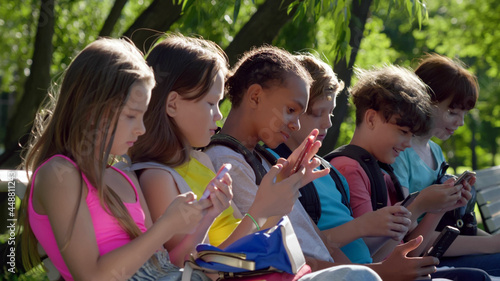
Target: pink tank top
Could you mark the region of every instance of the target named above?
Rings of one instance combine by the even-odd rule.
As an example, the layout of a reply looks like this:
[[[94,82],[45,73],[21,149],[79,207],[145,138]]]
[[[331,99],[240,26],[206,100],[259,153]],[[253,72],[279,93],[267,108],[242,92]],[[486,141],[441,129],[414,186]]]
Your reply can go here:
[[[116,219],[105,211],[101,206],[96,188],[91,185],[85,175],[81,175],[88,188],[88,192],[86,202],[91,215],[98,247],[100,255],[103,255],[130,242],[131,240],[128,235],[121,227]],[[77,168],[76,163],[67,157],[62,155],[54,155],[48,159],[37,168],[32,177],[31,190],[28,205],[28,215],[30,225],[35,236],[57,269],[65,280],[73,280],[71,275],[63,260],[56,241],[47,215],[40,215],[33,210],[32,200],[34,184],[34,180],[39,169],[54,157],[60,157],[69,161]],[[125,177],[132,186],[136,195],[136,203],[124,203],[132,218],[142,232],[146,232],[145,221],[145,215],[140,204],[139,198],[136,187],[127,175],[118,169],[111,167]]]

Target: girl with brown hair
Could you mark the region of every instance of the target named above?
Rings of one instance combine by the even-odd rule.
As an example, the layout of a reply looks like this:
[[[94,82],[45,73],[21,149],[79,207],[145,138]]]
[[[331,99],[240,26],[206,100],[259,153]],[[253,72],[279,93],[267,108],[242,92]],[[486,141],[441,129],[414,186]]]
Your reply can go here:
[[[129,41],[122,39],[99,39],[89,45],[77,55],[65,72],[60,89],[53,100],[53,104],[38,114],[24,163],[26,171],[33,171],[23,203],[23,249],[25,261],[29,268],[38,262],[37,243],[41,245],[65,280],[98,280],[160,278],[177,278],[183,273],[169,262],[168,255],[161,245],[173,235],[192,231],[209,206],[209,202],[194,202],[193,193],[184,194],[173,201],[170,208],[152,225],[147,206],[136,179],[111,166],[112,155],[124,155],[144,132],[143,116],[148,106],[154,82],[152,70],[148,67],[139,51]],[[209,280],[204,274],[194,274],[200,280]],[[182,217],[188,211],[189,217]]]

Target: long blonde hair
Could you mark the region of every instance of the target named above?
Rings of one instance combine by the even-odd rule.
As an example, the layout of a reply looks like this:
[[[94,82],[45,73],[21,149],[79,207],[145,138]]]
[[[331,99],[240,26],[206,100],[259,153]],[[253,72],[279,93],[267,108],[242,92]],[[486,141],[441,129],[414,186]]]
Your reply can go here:
[[[166,102],[170,93],[175,90],[184,100],[200,100],[206,95],[213,84],[215,77],[220,70],[227,74],[227,57],[221,48],[213,42],[199,38],[187,37],[177,34],[172,34],[156,45],[148,54],[146,60],[149,65],[153,68],[157,85],[153,90],[149,107],[144,116],[144,123],[147,131],[138,140],[129,151],[132,162],[154,161],[173,167],[180,165],[189,160],[189,154],[192,149],[173,119],[166,114]]]
[[[98,191],[101,204],[112,216],[116,217],[119,223],[132,239],[142,234],[117,194],[104,183],[103,179],[119,115],[127,101],[132,84],[139,81],[151,87],[155,84],[152,71],[145,62],[142,54],[129,40],[101,38],[90,44],[77,55],[64,73],[60,89],[51,97],[47,106],[38,113],[34,123],[30,140],[24,152],[23,168],[27,171],[35,171],[45,160],[56,154],[62,154],[72,159],[77,164],[80,171]],[[21,217],[23,221],[22,245],[24,265],[29,269],[41,262],[37,252],[37,241],[30,227],[27,210],[33,178],[31,178],[24,197]],[[75,224],[69,226],[63,249],[69,241]],[[75,219],[78,210],[78,204],[72,214]],[[79,187],[83,188],[83,180]]]

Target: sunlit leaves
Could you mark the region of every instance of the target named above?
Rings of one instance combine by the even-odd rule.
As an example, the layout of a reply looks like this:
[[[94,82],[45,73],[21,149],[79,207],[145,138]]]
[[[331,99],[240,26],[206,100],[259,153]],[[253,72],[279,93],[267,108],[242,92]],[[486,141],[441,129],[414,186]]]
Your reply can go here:
[[[38,19],[40,2],[36,1],[23,0],[21,1],[2,1],[0,12],[0,51],[0,75],[1,87],[0,92],[22,92],[22,86],[29,72],[29,67],[31,63],[31,57],[33,52],[32,47],[36,30],[36,23]]]
[[[252,1],[248,0],[240,0],[235,4],[235,0],[220,0],[216,1],[194,0],[192,5],[185,10],[181,20],[177,22],[171,27],[170,31],[180,32],[187,35],[191,34],[195,34],[211,40],[215,42],[224,48],[232,41],[235,35],[257,9],[257,6],[260,2],[256,4]],[[238,8],[234,5],[239,5]]]

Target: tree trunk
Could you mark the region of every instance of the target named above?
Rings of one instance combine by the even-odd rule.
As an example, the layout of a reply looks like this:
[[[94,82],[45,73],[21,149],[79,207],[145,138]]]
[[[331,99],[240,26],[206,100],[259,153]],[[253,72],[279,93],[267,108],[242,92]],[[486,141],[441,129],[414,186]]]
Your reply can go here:
[[[136,20],[123,35],[131,39],[139,49],[145,53],[150,49],[151,45],[155,42],[159,35],[163,35],[165,31],[169,30],[170,26],[178,20],[181,16],[183,1],[161,0],[155,0]]]
[[[122,13],[122,11],[124,7],[127,2],[127,0],[115,0],[115,2],[103,25],[100,32],[99,31],[99,36],[110,36],[116,23],[120,17]]]
[[[274,38],[278,35],[280,30],[290,19],[292,19],[295,12],[295,8],[288,15],[287,10],[289,5],[295,1],[293,0],[285,0],[281,1],[273,0],[268,0],[260,6],[257,11],[236,35],[231,43],[227,47],[225,51],[229,59],[230,65],[234,65],[236,62],[239,55],[250,49],[254,46],[260,46],[265,43],[271,44]]]
[[[341,122],[343,122],[348,112],[348,97],[349,95],[347,90],[351,84],[351,79],[353,72],[353,66],[355,62],[358,50],[359,50],[365,26],[372,0],[356,1],[358,0],[352,2],[351,9],[351,19],[349,23],[349,27],[351,32],[350,44],[352,50],[348,65],[346,58],[342,58],[339,62],[334,65],[334,71],[345,84],[345,88],[337,97],[336,102],[336,106],[334,110],[334,117],[332,117],[332,126],[329,130],[318,153],[320,155],[324,155],[333,150],[336,146],[339,135]]]
[[[0,167],[9,168],[15,168],[21,161],[19,154],[19,150],[18,141],[21,145],[25,144],[26,135],[30,132],[32,122],[41,103],[47,95],[47,90],[51,82],[50,70],[52,58],[53,47],[52,42],[54,31],[54,0],[42,0],[34,46],[34,51],[32,59],[32,64],[30,68],[30,74],[26,80],[24,87],[24,92],[13,114],[9,120],[5,142],[5,153],[0,156]]]

